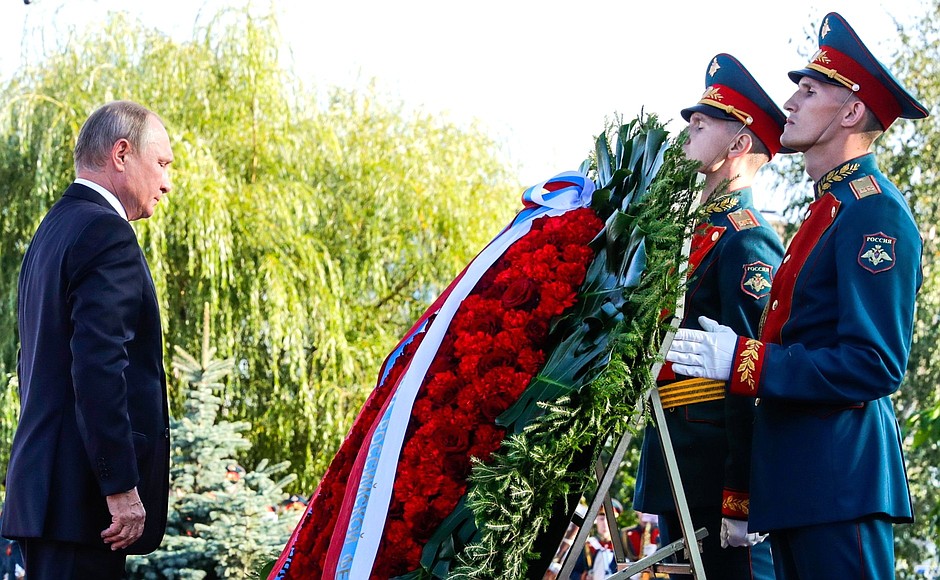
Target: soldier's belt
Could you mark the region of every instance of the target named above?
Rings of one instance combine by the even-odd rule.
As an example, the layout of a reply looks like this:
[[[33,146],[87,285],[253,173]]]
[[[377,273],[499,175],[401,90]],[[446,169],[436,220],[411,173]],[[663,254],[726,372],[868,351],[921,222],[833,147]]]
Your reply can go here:
[[[680,406],[723,399],[725,395],[725,382],[707,379],[693,378],[672,383],[659,387],[659,393],[664,410]]]

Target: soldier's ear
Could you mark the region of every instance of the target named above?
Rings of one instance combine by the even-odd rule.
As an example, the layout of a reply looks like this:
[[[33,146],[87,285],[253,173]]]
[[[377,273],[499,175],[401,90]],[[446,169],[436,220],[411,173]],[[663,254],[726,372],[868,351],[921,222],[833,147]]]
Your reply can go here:
[[[867,108],[863,101],[857,98],[852,98],[845,106],[841,124],[846,127],[853,127],[863,125],[865,120]]]
[[[742,131],[733,140],[729,149],[729,157],[740,157],[749,154],[753,148],[753,138],[747,131]]]

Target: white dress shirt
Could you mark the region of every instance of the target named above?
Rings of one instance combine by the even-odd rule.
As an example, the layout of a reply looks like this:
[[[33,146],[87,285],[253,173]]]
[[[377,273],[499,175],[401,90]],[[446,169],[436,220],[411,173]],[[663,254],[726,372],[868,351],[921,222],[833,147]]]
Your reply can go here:
[[[127,221],[127,216],[126,211],[115,195],[100,185],[98,184],[83,178],[76,178],[75,183],[87,186],[98,193]]]

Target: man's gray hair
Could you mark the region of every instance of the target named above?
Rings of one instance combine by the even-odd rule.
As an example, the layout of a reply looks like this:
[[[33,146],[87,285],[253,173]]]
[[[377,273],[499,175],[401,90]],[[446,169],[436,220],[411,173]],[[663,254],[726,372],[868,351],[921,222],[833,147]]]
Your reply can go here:
[[[91,114],[81,128],[74,152],[75,170],[87,169],[92,170],[103,168],[107,163],[114,143],[121,139],[127,139],[134,151],[139,151],[150,139],[148,120],[152,115],[158,119],[157,115],[141,105],[131,101],[113,101],[102,106]]]

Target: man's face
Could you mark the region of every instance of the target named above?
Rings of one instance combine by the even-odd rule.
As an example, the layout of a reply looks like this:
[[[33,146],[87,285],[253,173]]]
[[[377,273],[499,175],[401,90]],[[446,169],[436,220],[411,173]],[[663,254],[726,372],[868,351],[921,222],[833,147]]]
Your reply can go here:
[[[139,150],[130,149],[124,158],[125,166],[122,191],[116,192],[131,221],[152,216],[159,201],[171,188],[168,168],[174,159],[167,132],[155,116],[148,120],[148,132]]]
[[[695,111],[690,117],[688,131],[689,137],[682,147],[687,158],[698,161],[700,165],[698,171],[702,173],[711,173],[726,157],[731,143],[740,124],[732,121],[717,119]]]
[[[595,517],[595,524],[599,538],[603,541],[610,541],[611,537],[610,529],[607,520],[605,513],[601,512]]]
[[[796,151],[805,152],[818,143],[825,143],[829,139],[831,127],[838,125],[835,121],[851,92],[846,88],[822,82],[810,77],[804,76],[799,80],[797,89],[784,105],[784,109],[789,113],[780,141],[782,145]]]

